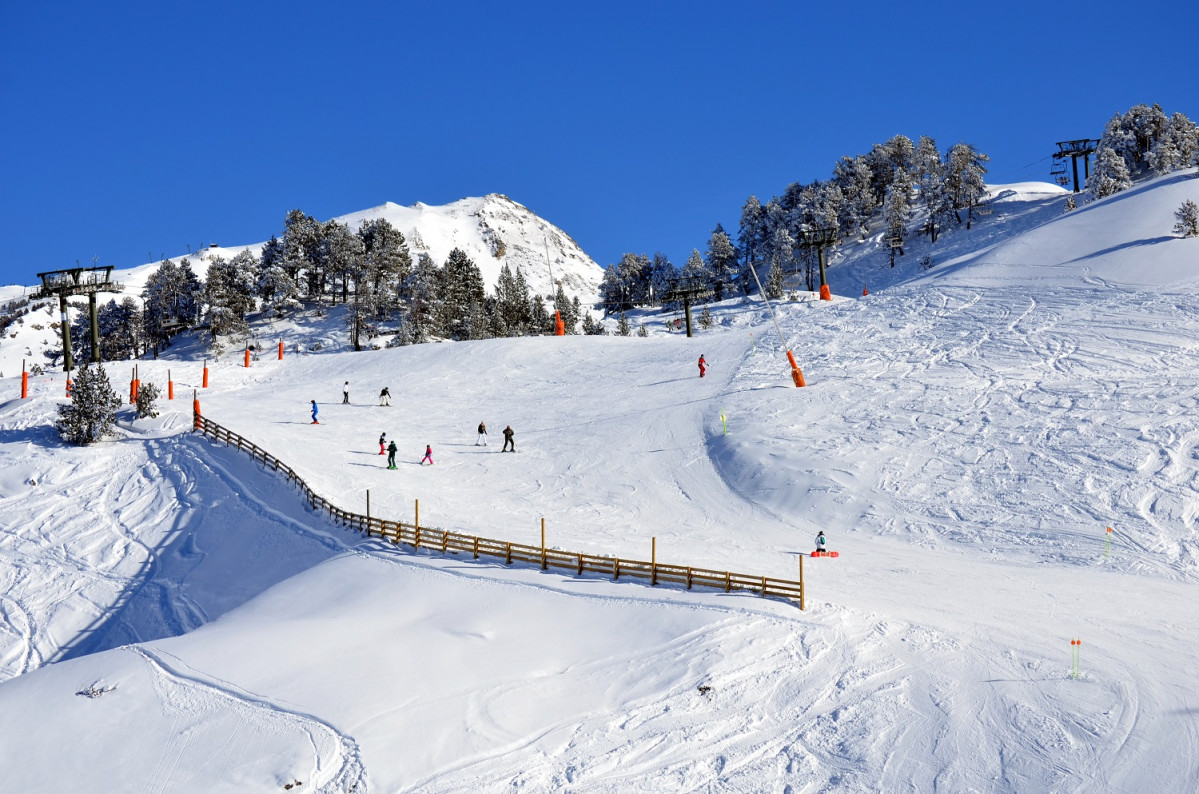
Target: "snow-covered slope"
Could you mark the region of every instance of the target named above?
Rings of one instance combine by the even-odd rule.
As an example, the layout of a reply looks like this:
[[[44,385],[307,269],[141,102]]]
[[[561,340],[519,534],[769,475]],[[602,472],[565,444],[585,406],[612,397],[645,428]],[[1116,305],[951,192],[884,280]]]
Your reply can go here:
[[[294,465],[319,492],[354,510],[407,519],[419,498],[422,523],[535,544],[544,517],[550,546],[643,558],[656,537],[658,560],[791,577],[818,528],[828,532],[838,560],[805,560],[809,610],[746,595],[688,592],[420,553],[361,538],[306,511],[296,491],[240,453],[184,433],[200,362],[143,362],[141,378],[160,384],[171,366],[180,399],[155,421],[123,419],[122,438],[84,451],[61,446],[48,428],[61,385],[37,380],[31,400],[0,403],[0,767],[15,790],[113,790],[300,791],[893,791],[1191,791],[1199,787],[1196,679],[1191,662],[1199,647],[1199,289],[1186,278],[1161,278],[1152,289],[1103,275],[1123,249],[1082,214],[1063,215],[1050,198],[1010,196],[1017,232],[1008,240],[986,220],[954,241],[985,237],[989,252],[862,299],[782,302],[778,319],[809,380],[806,390],[791,387],[782,347],[760,302],[732,300],[714,309],[715,328],[692,339],[664,331],[660,314],[642,316],[651,336],[506,339],[258,361],[248,370],[231,358],[214,361],[203,411]],[[1108,227],[1129,219],[1129,241],[1144,239],[1199,182],[1164,180],[1109,206]],[[1165,239],[1142,246],[1162,274],[1184,272],[1193,241]],[[516,430],[517,455],[474,444],[478,421]],[[1058,264],[1088,255],[1069,275],[1040,280],[1019,262]],[[401,446],[399,469],[386,470],[374,442],[382,431]],[[1081,675],[1071,677],[1071,648],[1081,647]],[[396,395],[390,408],[374,400],[384,384]],[[319,400],[321,425],[308,423],[310,399]],[[694,368],[701,352],[710,364],[702,381]],[[437,464],[418,465],[427,443]]]

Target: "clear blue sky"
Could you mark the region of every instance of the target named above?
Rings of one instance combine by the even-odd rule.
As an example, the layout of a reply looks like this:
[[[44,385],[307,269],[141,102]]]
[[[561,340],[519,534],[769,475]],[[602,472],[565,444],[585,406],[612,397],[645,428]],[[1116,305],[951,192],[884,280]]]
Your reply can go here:
[[[741,205],[751,192],[766,200],[792,182],[827,178],[838,156],[861,153],[894,134],[932,135],[943,150],[957,141],[971,142],[992,156],[991,182],[1046,179],[1055,140],[1098,136],[1110,115],[1143,101],[1199,119],[1199,78],[1195,69],[1199,3],[1175,2],[1151,6],[1095,2],[1080,6],[1022,2],[953,3],[463,2],[242,2],[6,3],[0,15],[0,284],[35,283],[35,273],[93,261],[125,268],[215,242],[228,245],[258,242],[281,230],[285,212],[296,207],[323,219],[388,202],[437,204],[491,192],[505,193],[570,233],[602,266],[629,252],[665,251],[680,266],[719,221],[735,232]]]

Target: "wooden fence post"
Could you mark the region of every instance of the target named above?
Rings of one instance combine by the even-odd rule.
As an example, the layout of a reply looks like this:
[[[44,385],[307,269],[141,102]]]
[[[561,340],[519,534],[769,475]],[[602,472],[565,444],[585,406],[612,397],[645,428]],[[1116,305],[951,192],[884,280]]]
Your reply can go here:
[[[414,548],[420,548],[420,536],[419,513],[419,499],[415,499],[414,538]]]
[[[366,488],[366,533],[368,537],[371,537],[370,510],[370,490]]]
[[[651,537],[651,586],[656,586],[656,537]]]
[[[545,520],[543,516],[541,519],[541,569],[545,570],[547,566],[546,555],[545,526]]]
[[[799,573],[800,595],[800,608],[802,612],[805,608],[805,593],[803,569],[803,554],[800,554],[799,559]]]

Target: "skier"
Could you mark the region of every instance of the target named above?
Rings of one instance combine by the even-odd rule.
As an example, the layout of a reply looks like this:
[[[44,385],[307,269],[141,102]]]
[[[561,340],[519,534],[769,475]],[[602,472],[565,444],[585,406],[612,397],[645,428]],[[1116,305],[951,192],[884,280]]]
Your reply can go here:
[[[396,469],[395,456],[398,448],[393,438],[388,447],[388,469]]]
[[[385,432],[381,434],[379,440],[379,444],[380,450],[379,454],[381,455],[385,454],[386,448],[386,436]]]
[[[432,454],[431,445],[427,445],[425,455],[421,462],[421,466],[427,461],[430,465],[434,465],[434,462],[432,458]]]
[[[312,424],[319,424],[317,417],[318,413],[318,409],[316,401],[312,400],[311,402]]]
[[[698,363],[699,371],[699,377],[703,378],[705,376],[706,368],[706,362],[704,357],[701,353]]]
[[[475,445],[477,446],[481,444],[487,447],[487,430],[484,422],[480,422],[478,429],[478,437]]]
[[[343,387],[343,404],[350,404],[349,395],[349,385],[347,380]]]
[[[384,387],[381,391],[379,396],[380,400],[380,406],[390,406],[390,393],[388,387]]]
[[[513,438],[514,432],[509,424],[507,425],[503,432],[504,440],[504,446],[501,451],[509,451],[508,448],[511,444],[511,452],[516,452]]]
[[[821,529],[816,538],[816,553],[824,553],[826,550],[826,540],[823,532]]]

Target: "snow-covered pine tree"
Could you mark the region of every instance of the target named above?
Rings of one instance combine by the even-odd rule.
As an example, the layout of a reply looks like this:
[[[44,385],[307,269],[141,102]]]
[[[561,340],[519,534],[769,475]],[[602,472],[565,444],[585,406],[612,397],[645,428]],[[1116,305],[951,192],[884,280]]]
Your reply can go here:
[[[1162,175],[1188,167],[1194,163],[1199,147],[1199,129],[1188,117],[1181,113],[1175,113],[1170,118],[1148,156],[1149,165],[1157,174]]]
[[[110,433],[115,423],[115,415],[122,402],[112,387],[101,363],[87,363],[79,370],[73,381],[71,401],[58,407],[59,417],[55,427],[65,441],[81,445],[94,443]]]
[[[204,301],[207,306],[206,316],[211,335],[214,340],[219,336],[241,332],[247,329],[245,315],[253,308],[254,290],[257,284],[257,275],[253,266],[254,256],[247,251],[243,251],[229,261],[217,256],[210,264],[203,294]]]
[[[928,234],[931,242],[936,243],[941,223],[950,210],[945,169],[934,139],[922,135],[918,140],[914,157],[916,187],[920,205],[925,214],[924,233]]]
[[[137,357],[145,344],[145,335],[142,309],[132,297],[125,297],[119,303],[113,299],[97,307],[97,324],[99,335],[101,360],[106,361],[124,360]],[[91,361],[90,319],[84,310],[77,315],[70,328],[72,344],[78,362],[86,363]]]
[[[552,323],[544,302],[540,295],[532,295],[530,299],[530,335],[544,335],[552,333]]]
[[[371,275],[378,314],[374,319],[382,320],[390,316],[398,308],[402,295],[400,287],[411,273],[412,259],[408,246],[403,234],[385,219],[380,218],[364,222],[358,233],[363,243],[368,273]]]
[[[710,270],[697,249],[693,249],[681,271],[681,278],[689,284],[704,285],[709,284],[711,275]]]
[[[890,265],[894,267],[895,253],[903,254],[903,245],[906,240],[906,226],[910,216],[910,200],[911,188],[910,177],[907,172],[899,171],[888,189],[883,208],[883,218],[885,226],[885,238],[891,246]]]
[[[140,385],[135,402],[136,411],[139,418],[152,418],[158,416],[158,412],[156,402],[160,394],[158,387],[152,383],[147,382]]]
[[[583,316],[582,323],[582,331],[584,335],[605,335],[606,333],[602,323],[598,321],[592,316],[590,312],[586,312]]]
[[[776,258],[772,258],[767,280],[765,287],[765,297],[771,300],[778,300],[783,296],[784,290],[784,273]]]
[[[1096,154],[1096,161],[1091,173],[1087,188],[1091,196],[1096,199],[1107,197],[1127,189],[1132,185],[1131,177],[1125,160],[1116,148],[1103,148],[1102,143]]]
[[[738,242],[741,258],[742,271],[740,275],[742,283],[748,286],[755,283],[751,272],[762,259],[763,253],[762,248],[765,240],[764,213],[757,196],[751,195],[743,206],[739,223]]]
[[[285,218],[284,232],[280,242],[282,250],[281,265],[292,282],[298,285],[304,284],[308,298],[313,300],[320,299],[323,277],[318,261],[319,254],[323,238],[323,228],[320,222],[297,208],[288,212]]]
[[[707,268],[711,276],[711,281],[716,301],[723,300],[726,287],[734,277],[737,261],[736,251],[731,240],[719,222],[709,238],[706,255]],[[650,284],[654,281],[653,275],[654,269],[651,264],[650,271]]]
[[[643,254],[625,253],[617,265],[617,269],[620,282],[625,288],[622,305],[622,310],[626,310],[634,306],[645,304],[648,300],[649,286],[652,273],[650,259]]]
[[[678,270],[663,252],[655,252],[650,265],[650,287],[652,294],[651,304],[660,304],[665,296],[669,293],[671,284],[679,275]]]
[[[1199,237],[1199,205],[1187,198],[1175,213],[1177,222],[1173,228],[1173,232],[1184,238]]]
[[[959,210],[967,209],[966,227],[970,228],[973,207],[978,205],[986,195],[985,176],[988,170],[989,156],[977,150],[972,144],[959,143],[951,147],[945,157],[944,186],[947,200],[959,224],[963,223]]]
[[[618,318],[616,334],[619,336],[627,337],[631,335],[631,325],[627,319],[624,311],[621,311]]]
[[[1070,194],[1067,198],[1064,209],[1065,212],[1069,212],[1076,209],[1076,203],[1073,194]]]
[[[871,172],[865,157],[859,155],[855,157],[842,157],[834,168],[833,181],[840,188],[842,200],[838,209],[839,229],[839,236],[844,237],[856,236],[864,237],[869,219],[878,206],[871,188]]]
[[[300,289],[293,272],[295,267],[287,260],[284,244],[273,235],[264,246],[260,260],[259,275],[256,293],[262,300],[264,308],[269,307],[276,316],[282,316],[286,311],[300,307]]]

